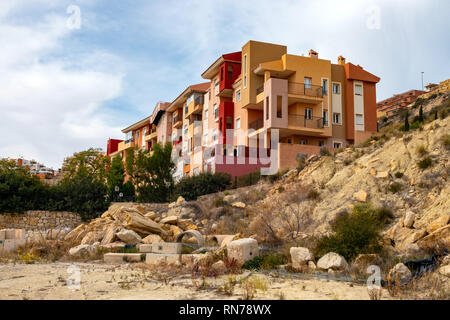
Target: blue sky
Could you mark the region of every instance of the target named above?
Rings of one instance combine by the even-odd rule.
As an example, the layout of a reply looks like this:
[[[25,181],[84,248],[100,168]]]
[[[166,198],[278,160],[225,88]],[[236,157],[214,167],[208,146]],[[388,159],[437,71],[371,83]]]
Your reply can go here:
[[[149,115],[158,101],[172,101],[187,85],[202,82],[201,73],[222,53],[239,51],[242,45],[250,39],[287,45],[289,54],[305,54],[311,48],[319,52],[320,57],[335,62],[339,55],[381,77],[377,90],[377,99],[381,100],[399,92],[421,88],[421,71],[425,71],[425,83],[442,81],[449,77],[450,47],[448,43],[450,2],[445,0],[414,1],[342,1],[322,0],[318,1],[226,0],[167,1],[145,0],[0,0],[0,104],[0,132],[5,139],[0,143],[0,157],[18,157],[33,158],[56,168],[60,167],[65,156],[92,146],[105,148],[107,137],[122,138],[121,129]],[[67,21],[72,15],[66,11],[71,4],[80,8],[81,20],[80,30],[67,28]]]

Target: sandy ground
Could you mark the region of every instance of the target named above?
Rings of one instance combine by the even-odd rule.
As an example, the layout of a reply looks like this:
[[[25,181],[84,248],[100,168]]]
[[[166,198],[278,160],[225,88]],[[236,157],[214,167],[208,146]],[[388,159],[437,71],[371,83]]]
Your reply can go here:
[[[241,285],[237,284],[232,295],[227,295],[217,289],[227,283],[230,276],[222,276],[218,278],[208,278],[202,283],[202,279],[192,280],[190,274],[167,277],[156,271],[143,270],[135,265],[111,265],[100,263],[64,263],[59,262],[42,264],[0,264],[0,299],[4,300],[9,299],[17,300],[28,299],[36,300],[47,299],[86,299],[93,300],[97,299],[167,300],[185,299],[200,300],[242,299],[245,291]],[[291,300],[354,299],[361,300],[370,299],[365,286],[348,282],[319,279],[302,279],[272,274],[255,274],[267,288],[257,290],[254,299],[287,299]],[[71,278],[75,279],[78,273],[80,277],[80,290],[67,285],[75,282]],[[384,289],[382,299],[389,299],[389,294]],[[238,280],[249,274],[242,274],[234,276]]]

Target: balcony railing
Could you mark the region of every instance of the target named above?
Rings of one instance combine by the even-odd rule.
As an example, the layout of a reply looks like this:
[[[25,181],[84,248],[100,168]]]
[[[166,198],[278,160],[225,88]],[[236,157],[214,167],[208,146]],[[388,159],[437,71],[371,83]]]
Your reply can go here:
[[[315,117],[307,118],[303,115],[289,114],[288,117],[288,125],[290,126],[301,127],[317,129],[322,129],[324,126],[324,121],[322,117]]]
[[[181,119],[182,118],[178,115],[176,115],[175,117],[174,115],[173,122],[174,124],[180,121]]]
[[[321,98],[323,97],[323,93],[322,86],[312,85],[301,83],[292,82],[288,82],[288,93],[291,94],[308,96],[313,97]]]
[[[204,96],[198,96],[195,100],[195,105],[203,105],[204,103]]]
[[[264,85],[259,87],[256,89],[256,95],[258,95],[264,91]]]
[[[134,142],[134,138],[129,138],[131,139],[125,140],[124,144],[128,144],[129,143]]]
[[[264,124],[263,118],[260,118],[254,121],[249,124],[249,129],[258,130],[262,128],[263,128]]]

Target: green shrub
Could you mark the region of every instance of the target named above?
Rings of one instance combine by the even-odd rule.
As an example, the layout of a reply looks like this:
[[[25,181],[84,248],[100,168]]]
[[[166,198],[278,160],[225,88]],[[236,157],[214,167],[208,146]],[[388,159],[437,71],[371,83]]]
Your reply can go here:
[[[376,220],[383,225],[389,224],[395,217],[392,211],[388,208],[379,208],[375,210],[375,212]]]
[[[431,158],[432,157],[427,157],[417,162],[418,167],[423,170],[424,170],[432,166],[433,162]]]
[[[418,149],[416,151],[418,155],[422,157],[428,153],[428,152],[425,146],[423,145],[420,146],[416,148]]]
[[[209,173],[203,173],[190,177],[185,177],[180,180],[175,186],[174,193],[176,199],[180,195],[188,201],[197,199],[198,196],[219,192],[224,190],[231,185],[231,176],[228,174],[219,172],[214,174],[207,172]]]
[[[320,199],[320,193],[314,189],[312,189],[308,192],[307,197],[308,199],[312,200],[316,200]]]
[[[270,253],[272,254],[268,254],[261,256],[255,257],[255,258],[246,262],[242,265],[242,269],[251,270],[271,270],[275,268],[277,267],[275,266],[281,265],[287,263],[287,259],[288,258],[283,255],[278,254],[274,254]]]
[[[381,215],[369,204],[358,204],[353,208],[352,213],[342,213],[332,224],[332,235],[321,237],[314,249],[314,254],[318,257],[322,256],[330,252],[334,252],[344,256],[347,260],[351,260],[360,254],[376,253],[380,253],[382,249],[382,238],[380,232],[384,224],[384,218],[388,212],[384,211]]]
[[[214,202],[214,206],[217,207],[223,207],[228,203],[222,198],[217,198]]]
[[[413,130],[421,128],[421,123],[418,121],[416,121],[412,123],[409,128],[411,130]]]
[[[399,171],[395,173],[395,177],[399,179],[403,177],[404,175],[404,173]]]
[[[445,148],[448,150],[450,149],[450,135],[448,134],[445,135],[441,137],[441,141]]]
[[[330,156],[331,154],[329,150],[327,150],[329,149],[325,147],[321,147],[320,150],[320,155],[323,156]]]
[[[276,182],[278,180],[285,174],[290,170],[288,169],[281,169],[283,170],[279,170],[276,174],[272,175],[265,176],[265,179],[269,180],[272,183]]]
[[[253,185],[257,183],[261,180],[261,177],[260,170],[257,170],[257,171],[235,178],[234,185],[234,187],[238,188],[242,187],[249,186]]]
[[[403,185],[399,183],[395,182],[391,184],[390,184],[388,188],[390,192],[394,193],[394,194],[402,190],[403,189]]]

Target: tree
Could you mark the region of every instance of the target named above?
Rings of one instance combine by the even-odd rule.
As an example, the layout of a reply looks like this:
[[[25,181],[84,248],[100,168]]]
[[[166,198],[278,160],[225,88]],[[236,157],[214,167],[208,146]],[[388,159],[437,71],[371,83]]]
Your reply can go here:
[[[421,103],[419,110],[419,117],[418,121],[421,123],[425,122],[424,121],[423,114],[423,107]]]
[[[158,143],[154,147],[152,155],[139,149],[136,156],[135,164],[130,167],[134,167],[135,181],[134,186],[135,184],[139,202],[164,202],[169,201],[173,191],[173,187],[174,183],[172,175],[175,165],[171,158],[172,150],[172,146],[169,142],[164,146]]]
[[[405,131],[409,131],[409,122],[408,120],[409,116],[408,111],[406,111],[405,116],[405,120],[404,129]]]
[[[66,158],[64,168],[63,166],[64,178],[72,178],[80,174],[83,175],[91,175],[100,181],[106,182],[106,173],[110,163],[109,157],[102,154],[101,149],[90,148],[90,149],[76,153],[74,153],[72,157]]]

